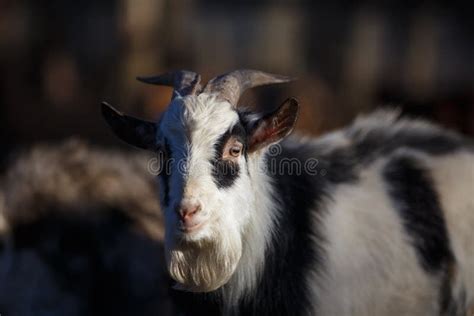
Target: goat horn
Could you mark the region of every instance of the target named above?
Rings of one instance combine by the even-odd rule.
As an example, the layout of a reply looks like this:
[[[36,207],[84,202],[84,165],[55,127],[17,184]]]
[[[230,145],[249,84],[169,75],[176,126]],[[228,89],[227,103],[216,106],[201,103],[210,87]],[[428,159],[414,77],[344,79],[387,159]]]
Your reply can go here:
[[[173,95],[172,99],[178,96],[182,97],[186,95],[195,94],[200,88],[200,75],[193,72],[184,70],[179,71],[171,72],[160,75],[152,76],[140,76],[136,79],[145,83],[156,85],[162,85],[174,87]]]
[[[238,70],[227,73],[214,78],[205,86],[204,92],[211,93],[218,93],[219,98],[223,99],[229,102],[234,106],[237,106],[237,103],[242,93],[247,89],[263,85],[288,82],[295,79],[289,77],[257,71],[258,70],[243,69],[245,70]]]

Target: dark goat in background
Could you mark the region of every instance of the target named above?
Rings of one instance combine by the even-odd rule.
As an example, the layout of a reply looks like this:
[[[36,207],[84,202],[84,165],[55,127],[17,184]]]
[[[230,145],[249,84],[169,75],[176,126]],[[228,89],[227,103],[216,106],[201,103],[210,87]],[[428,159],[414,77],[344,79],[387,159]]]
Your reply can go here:
[[[147,171],[147,156],[94,149],[81,142],[70,141],[58,146],[38,146],[17,158],[8,169],[2,180],[0,222],[0,315],[152,315],[159,311],[161,315],[170,315],[174,310],[169,298],[169,282],[163,269],[162,246],[163,226],[152,174]]]

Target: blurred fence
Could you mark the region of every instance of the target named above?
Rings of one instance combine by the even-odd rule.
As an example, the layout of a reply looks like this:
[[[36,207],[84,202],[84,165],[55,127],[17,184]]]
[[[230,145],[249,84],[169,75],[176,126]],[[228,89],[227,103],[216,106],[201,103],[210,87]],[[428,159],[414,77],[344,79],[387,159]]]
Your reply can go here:
[[[54,140],[73,135],[81,136],[98,143],[116,143],[105,129],[98,112],[98,103],[105,99],[130,112],[150,118],[157,116],[169,100],[170,90],[163,87],[144,86],[134,80],[135,75],[152,74],[179,68],[192,69],[202,74],[205,80],[217,74],[237,68],[255,68],[299,77],[298,81],[286,86],[257,89],[243,98],[242,102],[265,108],[274,106],[291,94],[301,99],[303,115],[298,127],[307,132],[317,134],[343,125],[360,112],[388,104],[401,106],[408,113],[428,117],[467,134],[474,134],[473,62],[472,19],[466,7],[455,1],[444,4],[430,4],[421,1],[409,2],[389,1],[379,5],[353,1],[324,3],[316,1],[207,1],[136,0],[75,1],[0,0],[0,139],[5,155],[11,148],[41,140]]]

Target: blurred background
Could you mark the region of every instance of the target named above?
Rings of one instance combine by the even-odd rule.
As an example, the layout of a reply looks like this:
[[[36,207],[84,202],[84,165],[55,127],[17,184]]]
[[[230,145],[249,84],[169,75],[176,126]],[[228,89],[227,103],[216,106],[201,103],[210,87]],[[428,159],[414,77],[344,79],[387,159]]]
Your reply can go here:
[[[467,134],[474,135],[474,49],[472,12],[467,2],[391,1],[374,2],[354,1],[307,1],[145,0],[64,1],[60,0],[0,0],[0,137],[2,158],[16,147],[46,140],[57,140],[73,135],[80,136],[95,143],[114,145],[119,144],[106,129],[99,115],[99,103],[104,99],[122,109],[147,118],[157,117],[168,101],[171,93],[169,88],[146,86],[134,80],[137,75],[155,74],[175,69],[189,69],[200,73],[205,81],[218,74],[238,68],[253,68],[298,77],[298,81],[292,84],[258,89],[244,97],[241,103],[264,107],[274,107],[289,96],[295,96],[301,101],[303,114],[298,126],[304,132],[317,134],[345,125],[356,115],[382,105],[398,106],[414,116],[424,116]]]
[[[241,103],[262,111],[274,108],[290,95],[300,99],[302,113],[296,128],[302,133],[317,135],[344,126],[356,116],[382,106],[400,107],[406,115],[426,118],[467,135],[474,136],[474,22],[471,6],[461,1],[362,1],[256,0],[103,0],[99,1],[29,0],[0,0],[0,315],[181,315],[185,307],[194,315],[216,313],[190,304],[190,300],[173,291],[163,265],[162,239],[163,229],[153,178],[146,168],[148,156],[125,146],[112,135],[100,116],[99,105],[104,99],[127,113],[149,119],[157,118],[171,99],[171,88],[144,85],[135,80],[136,75],[151,75],[178,69],[189,69],[201,74],[204,82],[219,74],[238,68],[251,68],[297,77],[297,81],[289,84],[257,88],[243,95]]]

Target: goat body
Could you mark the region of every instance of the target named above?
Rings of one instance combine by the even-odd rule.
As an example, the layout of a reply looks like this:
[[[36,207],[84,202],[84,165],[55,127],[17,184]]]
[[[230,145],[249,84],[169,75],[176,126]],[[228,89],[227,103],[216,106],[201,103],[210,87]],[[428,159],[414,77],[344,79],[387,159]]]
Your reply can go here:
[[[256,187],[260,199],[272,206],[256,207],[255,212],[264,211],[271,212],[274,220],[266,222],[269,226],[258,229],[271,231],[270,237],[265,241],[264,264],[257,276],[252,276],[259,264],[244,248],[239,265],[231,280],[216,292],[202,294],[190,294],[189,302],[196,301],[219,304],[227,314],[256,315],[467,315],[467,310],[474,302],[474,148],[472,143],[459,136],[419,121],[397,120],[394,113],[380,112],[356,122],[353,126],[317,139],[287,139],[266,153],[267,174],[259,175],[260,187]],[[244,235],[246,247],[251,247],[258,236],[251,233]],[[245,283],[254,278],[258,279],[250,289]]]

